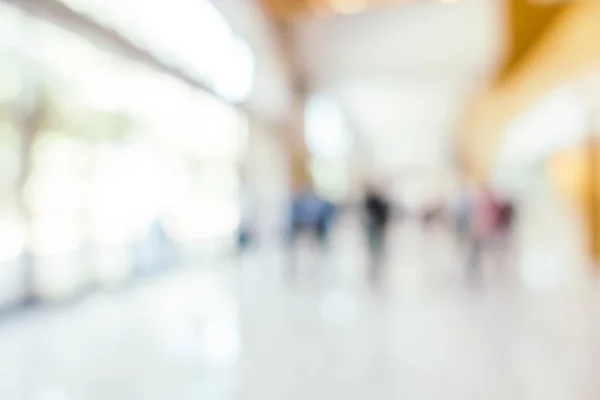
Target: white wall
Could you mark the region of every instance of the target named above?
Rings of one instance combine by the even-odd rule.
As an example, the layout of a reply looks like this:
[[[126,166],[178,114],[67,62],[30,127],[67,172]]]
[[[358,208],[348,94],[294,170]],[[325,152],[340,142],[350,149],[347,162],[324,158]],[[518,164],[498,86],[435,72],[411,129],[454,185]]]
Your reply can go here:
[[[264,127],[258,124],[253,124],[251,130],[247,153],[244,160],[244,174],[246,178],[245,187],[249,202],[248,211],[249,215],[247,220],[255,232],[260,243],[272,243],[281,235],[285,225],[289,201],[290,188],[289,183],[289,174],[286,150],[282,141]]]

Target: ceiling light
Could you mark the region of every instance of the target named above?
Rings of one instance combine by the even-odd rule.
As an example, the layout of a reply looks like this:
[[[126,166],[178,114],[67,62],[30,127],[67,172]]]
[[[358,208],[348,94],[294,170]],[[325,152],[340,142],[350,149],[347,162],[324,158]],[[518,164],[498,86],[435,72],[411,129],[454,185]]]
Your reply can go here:
[[[354,14],[362,12],[366,9],[367,5],[367,0],[330,0],[330,4],[333,10],[336,12],[344,14]]]

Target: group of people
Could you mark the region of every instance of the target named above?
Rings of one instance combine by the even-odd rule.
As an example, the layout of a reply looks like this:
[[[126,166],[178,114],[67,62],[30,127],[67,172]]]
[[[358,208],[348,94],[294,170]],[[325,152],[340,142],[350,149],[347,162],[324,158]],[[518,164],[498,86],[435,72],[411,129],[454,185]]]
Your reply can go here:
[[[422,221],[426,228],[436,221],[442,221],[446,227],[452,219],[456,234],[462,246],[468,249],[466,263],[468,271],[474,274],[479,272],[484,254],[494,250],[500,252],[507,252],[507,245],[513,223],[515,211],[512,202],[502,199],[485,186],[475,190],[463,192],[454,206],[449,208],[440,203],[424,211]],[[329,245],[332,228],[337,217],[345,206],[337,205],[321,196],[309,185],[302,190],[297,191],[291,201],[287,227],[286,240],[292,250],[296,247],[298,239],[306,234],[314,238],[321,251],[326,251]],[[397,213],[397,207],[392,202],[383,187],[372,184],[365,187],[363,198],[359,205],[368,246],[371,263],[370,271],[377,274],[385,253],[385,243],[391,220]],[[250,232],[246,229],[240,232],[240,245],[244,246],[249,242]],[[295,257],[293,250],[290,257]]]
[[[311,187],[299,192],[292,200],[288,234],[288,243],[293,247],[300,235],[306,232],[316,238],[321,248],[326,249],[329,243],[333,223],[340,211],[340,207],[318,195]],[[392,213],[392,205],[386,195],[376,185],[371,185],[366,188],[364,198],[360,205],[363,215],[364,225],[372,261],[374,266],[379,266],[383,252],[386,233]]]
[[[466,263],[470,272],[478,272],[484,254],[493,250],[499,253],[507,253],[516,210],[512,202],[497,195],[490,188],[482,187],[470,192],[464,192],[453,214],[445,212],[442,205],[426,211],[423,216],[423,222],[426,226],[437,220],[446,221],[445,215],[454,215],[457,238],[469,248]],[[336,205],[320,197],[313,190],[306,190],[294,198],[289,227],[289,243],[294,245],[301,232],[312,231],[323,248],[327,246],[334,219],[339,210]],[[386,235],[393,215],[397,211],[383,189],[375,185],[370,185],[365,188],[363,200],[360,205],[372,266],[371,270],[376,271],[382,260],[385,248]]]

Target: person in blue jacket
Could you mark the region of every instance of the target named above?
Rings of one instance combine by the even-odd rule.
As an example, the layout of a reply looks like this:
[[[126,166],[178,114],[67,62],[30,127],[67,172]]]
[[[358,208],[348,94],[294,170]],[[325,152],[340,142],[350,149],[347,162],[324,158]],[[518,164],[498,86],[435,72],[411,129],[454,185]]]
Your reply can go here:
[[[303,232],[310,232],[317,240],[321,247],[326,247],[328,243],[330,229],[335,215],[336,208],[334,204],[327,200],[322,198],[316,194],[312,187],[308,187],[298,193],[292,200],[289,227],[289,241],[290,245],[294,245],[299,235]]]

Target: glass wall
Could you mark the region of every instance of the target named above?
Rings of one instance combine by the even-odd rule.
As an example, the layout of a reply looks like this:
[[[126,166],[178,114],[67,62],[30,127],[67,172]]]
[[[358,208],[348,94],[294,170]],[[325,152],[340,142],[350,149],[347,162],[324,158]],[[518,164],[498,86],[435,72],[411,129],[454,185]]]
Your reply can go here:
[[[23,296],[24,285],[22,281],[24,277],[19,257],[24,248],[25,240],[25,231],[22,215],[19,210],[18,191],[20,164],[20,140],[18,132],[19,108],[21,100],[20,95],[22,91],[21,44],[23,33],[21,27],[22,17],[16,12],[7,6],[0,4],[0,26],[2,26],[2,35],[0,35],[0,307],[19,301]]]
[[[0,131],[0,188],[3,192],[0,205],[0,234],[11,238],[0,243],[0,261],[5,262],[19,256],[28,235],[27,247],[34,258],[30,282],[20,284],[41,298],[66,298],[88,287],[115,284],[140,273],[146,273],[187,261],[190,248],[199,249],[204,243],[233,239],[239,221],[237,164],[246,142],[246,120],[236,109],[206,94],[194,90],[178,81],[112,55],[76,35],[41,20],[17,16],[22,24],[14,24],[24,30],[28,45],[16,44],[15,48],[26,53],[27,69],[19,68],[19,57],[0,48],[0,71],[3,82],[32,82],[33,110],[23,124],[17,123],[9,103],[13,97],[18,103],[25,94],[7,84],[1,88]],[[27,126],[34,129],[32,139],[25,144],[29,161],[23,191],[23,206],[31,222],[24,227],[18,211],[19,144]],[[13,10],[0,8],[0,18],[11,18]],[[28,77],[11,76],[22,72]]]

